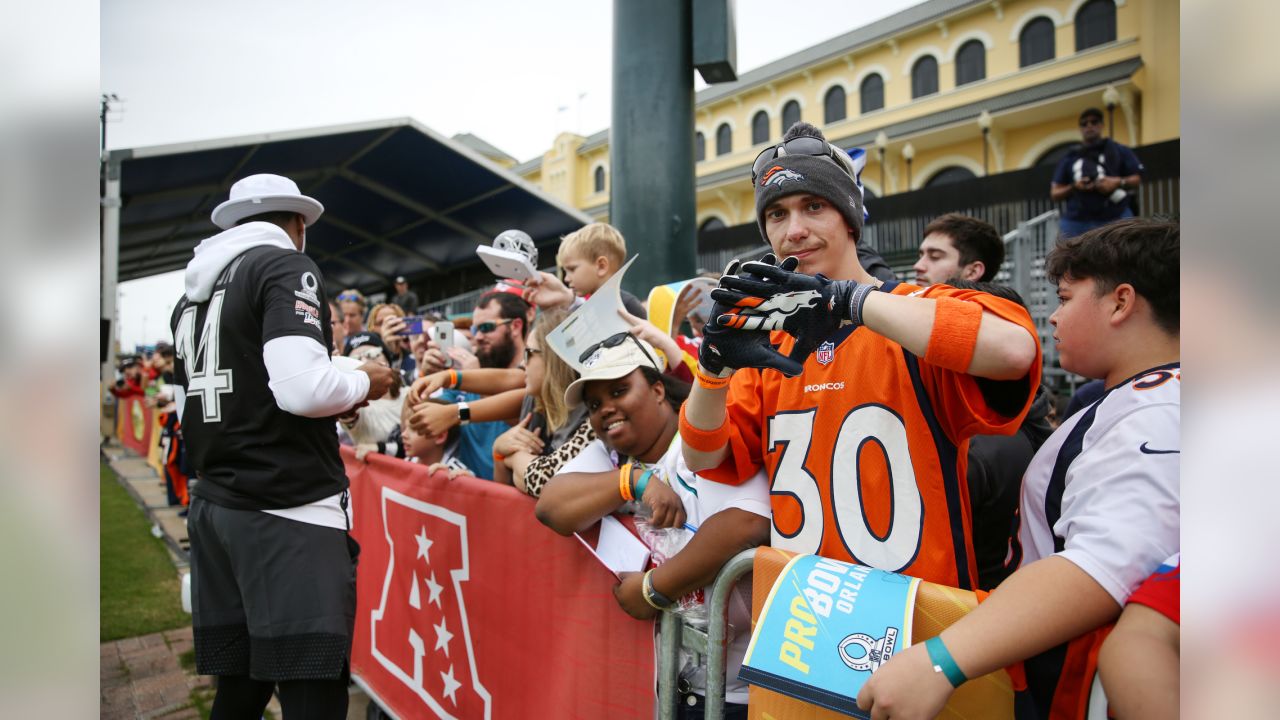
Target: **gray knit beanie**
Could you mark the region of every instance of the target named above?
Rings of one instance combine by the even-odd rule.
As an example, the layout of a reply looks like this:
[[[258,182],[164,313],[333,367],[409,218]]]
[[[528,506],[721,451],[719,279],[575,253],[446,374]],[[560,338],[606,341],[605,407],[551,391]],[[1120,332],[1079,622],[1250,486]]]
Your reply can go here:
[[[764,222],[764,209],[784,196],[806,193],[825,198],[843,215],[856,240],[861,238],[864,216],[862,194],[849,173],[853,171],[852,161],[847,168],[831,157],[803,155],[788,155],[774,158],[755,179],[755,201],[757,222],[762,238],[767,239]],[[821,132],[811,125],[803,122],[794,124],[784,137],[784,142],[801,136],[810,136],[825,140]]]

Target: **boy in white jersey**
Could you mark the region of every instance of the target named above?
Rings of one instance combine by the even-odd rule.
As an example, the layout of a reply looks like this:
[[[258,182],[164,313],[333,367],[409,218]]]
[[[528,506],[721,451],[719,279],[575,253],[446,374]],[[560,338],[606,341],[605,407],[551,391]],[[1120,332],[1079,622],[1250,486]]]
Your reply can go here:
[[[1046,274],[1057,282],[1060,307],[1051,318],[1063,369],[1105,381],[1104,396],[1066,421],[1042,446],[1024,476],[1019,541],[1011,559],[1022,564],[982,605],[936,638],[912,647],[879,669],[859,694],[859,705],[875,718],[934,718],[957,686],[964,681],[1023,661],[1026,689],[1014,669],[1018,717],[1083,718],[1089,707],[1096,665],[1096,646],[1120,613],[1129,594],[1165,559],[1179,550],[1179,228],[1173,223],[1134,219],[1115,222],[1062,242],[1046,260]]]

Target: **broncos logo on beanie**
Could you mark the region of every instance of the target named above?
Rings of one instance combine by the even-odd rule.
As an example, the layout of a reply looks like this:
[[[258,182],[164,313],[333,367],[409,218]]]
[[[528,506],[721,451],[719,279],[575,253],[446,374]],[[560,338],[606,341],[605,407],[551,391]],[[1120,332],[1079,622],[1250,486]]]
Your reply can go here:
[[[780,165],[775,165],[762,174],[759,184],[763,187],[767,185],[780,185],[788,181],[795,182],[805,182],[805,176],[795,171],[783,169]]]

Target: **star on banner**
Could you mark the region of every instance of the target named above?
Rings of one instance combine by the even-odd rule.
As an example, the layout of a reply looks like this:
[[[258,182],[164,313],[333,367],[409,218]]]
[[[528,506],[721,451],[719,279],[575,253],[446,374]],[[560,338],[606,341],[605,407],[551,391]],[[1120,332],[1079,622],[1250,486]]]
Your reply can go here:
[[[434,649],[439,651],[442,647],[447,658],[449,655],[449,642],[455,636],[447,630],[446,623],[446,619],[442,617],[441,624],[433,626],[437,635],[437,641]]]
[[[443,694],[448,697],[455,706],[457,705],[456,692],[461,684],[455,680],[453,672],[453,666],[451,665],[448,671],[440,673],[444,686]]]
[[[428,554],[433,542],[427,538],[425,527],[423,527],[415,538],[417,545],[417,558],[426,559],[427,564],[431,564]]]
[[[425,581],[427,585],[430,596],[428,602],[436,604],[439,608],[443,609],[441,603],[441,595],[443,588],[442,584],[437,583],[433,572],[429,578]]]

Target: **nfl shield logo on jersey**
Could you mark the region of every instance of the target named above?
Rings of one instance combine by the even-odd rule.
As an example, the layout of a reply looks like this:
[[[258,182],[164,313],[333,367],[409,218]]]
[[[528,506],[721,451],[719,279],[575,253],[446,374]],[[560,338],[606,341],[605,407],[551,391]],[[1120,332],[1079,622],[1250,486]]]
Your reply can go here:
[[[835,346],[832,341],[826,341],[821,343],[815,352],[815,358],[819,364],[824,365],[831,363],[834,358],[834,352]]]

